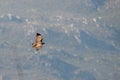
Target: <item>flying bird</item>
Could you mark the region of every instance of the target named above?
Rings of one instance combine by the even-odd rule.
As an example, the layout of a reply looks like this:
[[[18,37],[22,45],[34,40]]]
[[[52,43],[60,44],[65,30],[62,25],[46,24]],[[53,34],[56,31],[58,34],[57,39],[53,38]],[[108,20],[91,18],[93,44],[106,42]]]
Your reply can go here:
[[[32,47],[37,49],[36,50],[36,51],[40,50],[45,43],[43,41],[42,35],[40,33],[36,33],[36,39],[34,43],[32,43]]]

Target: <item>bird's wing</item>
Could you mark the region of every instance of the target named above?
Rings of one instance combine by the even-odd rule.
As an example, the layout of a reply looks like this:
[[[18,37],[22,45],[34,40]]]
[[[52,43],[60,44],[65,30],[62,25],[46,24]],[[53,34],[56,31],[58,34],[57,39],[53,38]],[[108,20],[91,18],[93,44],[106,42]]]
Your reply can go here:
[[[36,45],[36,43],[32,43],[32,44],[33,49]]]

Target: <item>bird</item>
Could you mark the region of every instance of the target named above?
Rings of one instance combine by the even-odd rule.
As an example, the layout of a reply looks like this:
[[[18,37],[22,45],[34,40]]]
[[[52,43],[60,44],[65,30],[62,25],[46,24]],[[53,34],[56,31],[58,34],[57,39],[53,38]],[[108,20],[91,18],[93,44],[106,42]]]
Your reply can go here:
[[[32,43],[32,48],[36,48],[36,51],[40,50],[45,43],[43,42],[43,38],[41,34],[40,33],[36,33],[36,39],[34,43]]]

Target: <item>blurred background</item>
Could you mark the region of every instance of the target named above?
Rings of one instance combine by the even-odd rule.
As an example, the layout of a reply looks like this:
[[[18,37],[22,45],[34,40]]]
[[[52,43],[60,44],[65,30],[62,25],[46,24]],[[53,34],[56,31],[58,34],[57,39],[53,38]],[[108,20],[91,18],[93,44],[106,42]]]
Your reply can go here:
[[[0,0],[0,80],[119,80],[120,78],[120,0]],[[37,51],[30,46],[34,41],[37,32],[42,34],[45,43],[46,43],[40,51]]]

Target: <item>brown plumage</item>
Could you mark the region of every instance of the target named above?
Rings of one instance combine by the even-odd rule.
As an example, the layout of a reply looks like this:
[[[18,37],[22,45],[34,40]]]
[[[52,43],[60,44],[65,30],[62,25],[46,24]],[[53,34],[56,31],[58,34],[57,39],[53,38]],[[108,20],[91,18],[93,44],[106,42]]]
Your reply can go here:
[[[40,50],[45,43],[41,41],[43,40],[43,39],[41,34],[39,33],[36,34],[36,39],[34,43],[32,43],[32,47],[35,48],[36,48],[37,51]]]

